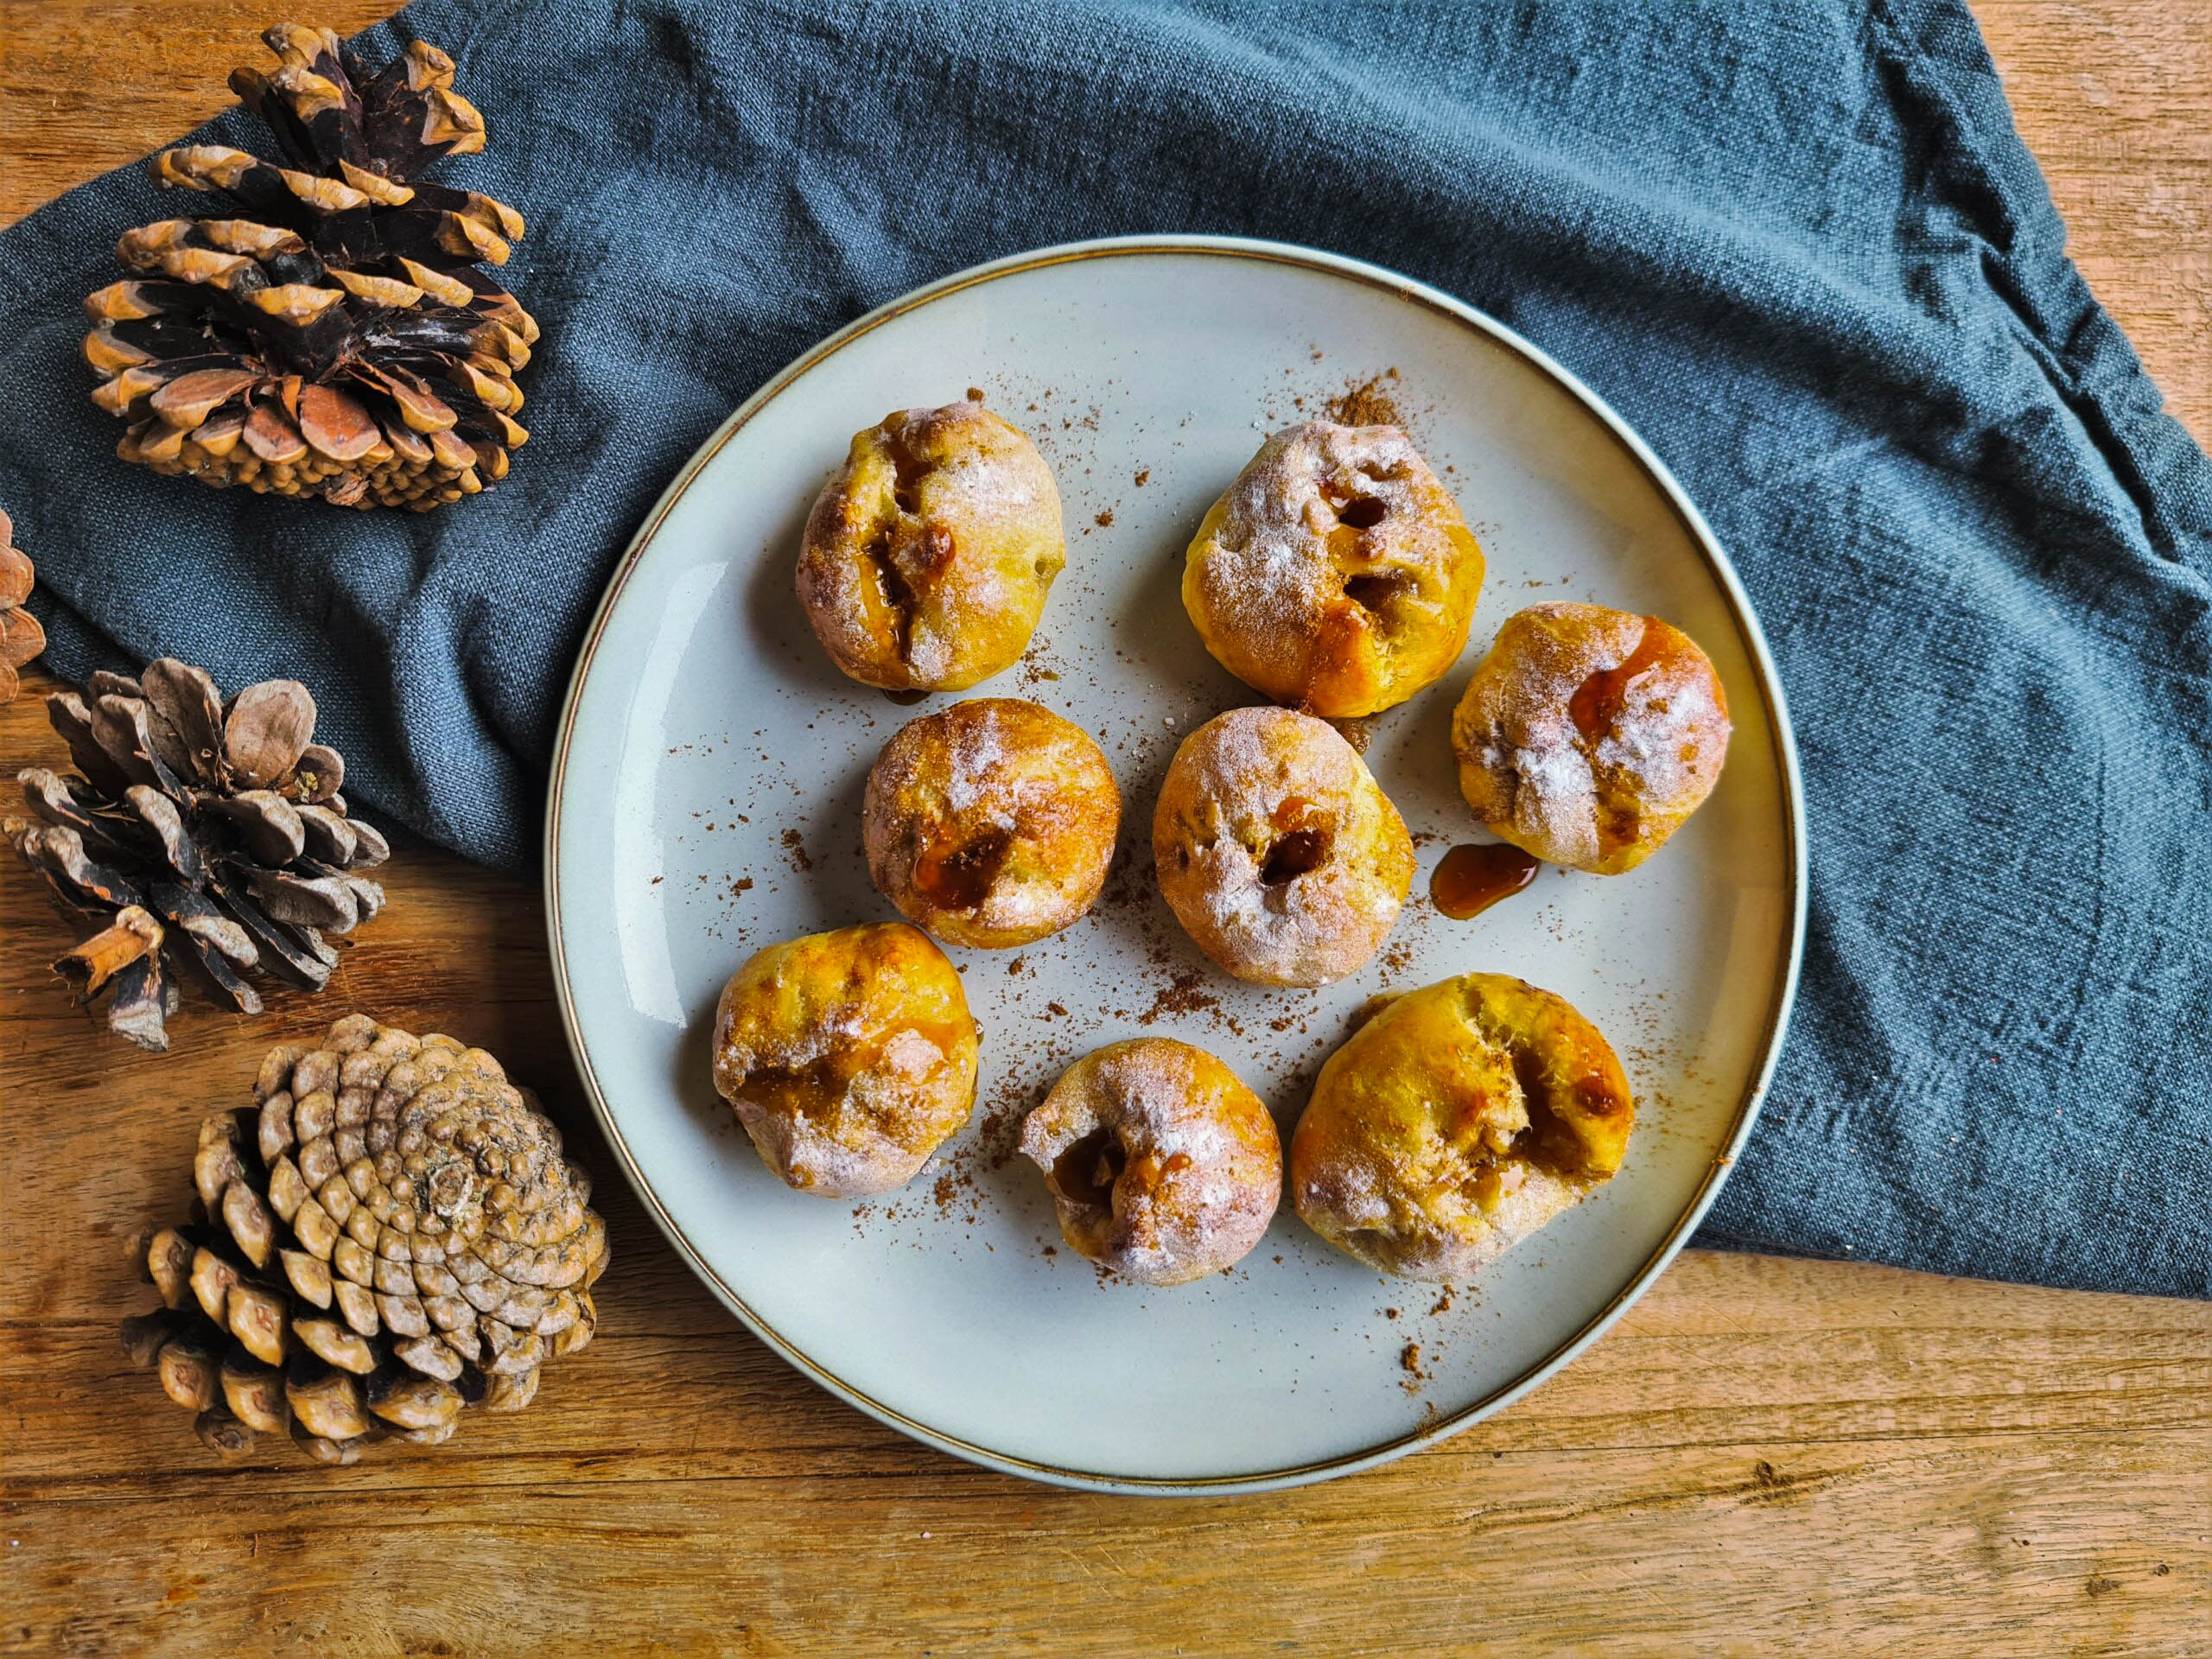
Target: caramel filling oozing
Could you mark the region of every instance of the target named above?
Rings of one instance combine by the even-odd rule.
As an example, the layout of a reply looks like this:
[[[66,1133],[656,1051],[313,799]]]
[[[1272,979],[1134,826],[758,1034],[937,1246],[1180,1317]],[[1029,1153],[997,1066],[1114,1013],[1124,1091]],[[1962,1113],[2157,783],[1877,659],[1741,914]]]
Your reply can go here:
[[[949,912],[975,910],[987,899],[1007,862],[1013,843],[1013,834],[1002,827],[990,826],[963,841],[944,840],[931,844],[918,859],[913,872],[914,887],[932,904]]]

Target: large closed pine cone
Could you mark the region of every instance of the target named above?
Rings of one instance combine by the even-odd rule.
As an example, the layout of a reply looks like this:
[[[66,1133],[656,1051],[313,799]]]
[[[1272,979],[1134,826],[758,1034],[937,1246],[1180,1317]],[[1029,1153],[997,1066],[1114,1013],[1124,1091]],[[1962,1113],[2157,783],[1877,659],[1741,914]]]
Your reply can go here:
[[[282,63],[271,75],[240,68],[230,85],[275,132],[282,163],[217,144],[171,148],[149,162],[158,183],[228,197],[221,217],[166,219],[125,233],[117,251],[138,275],[93,293],[85,305],[97,324],[83,351],[103,380],[93,400],[132,423],[118,454],[161,472],[352,506],[399,505],[426,511],[506,475],[510,451],[528,435],[512,417],[524,400],[513,381],[539,331],[528,313],[477,266],[504,264],[524,223],[513,209],[485,195],[416,181],[441,156],[480,151],[486,134],[481,114],[452,91],[453,60],[423,41],[369,78],[329,30],[279,24],[263,36]]]
[[[44,650],[45,640],[41,626],[23,606],[34,587],[35,569],[29,558],[12,544],[12,521],[4,511],[0,511],[0,703],[13,700],[19,688],[18,670]]]
[[[194,1173],[199,1197],[191,1222],[143,1240],[144,1271],[162,1295],[162,1309],[124,1322],[124,1345],[137,1363],[156,1366],[165,1393],[197,1413],[201,1440],[226,1452],[246,1449],[256,1433],[288,1432],[324,1462],[353,1462],[372,1437],[440,1443],[454,1433],[464,1406],[518,1411],[534,1398],[544,1360],[585,1346],[597,1319],[590,1288],[609,1261],[604,1223],[589,1207],[589,1176],[563,1157],[559,1132],[489,1054],[440,1034],[419,1038],[355,1014],[336,1021],[317,1048],[289,1044],[270,1052],[253,1086],[257,1109],[211,1116],[202,1127]]]
[[[63,908],[99,918],[104,928],[54,963],[86,1001],[112,985],[109,1026],[143,1048],[166,1050],[165,1015],[177,1005],[176,969],[189,967],[219,1001],[238,1013],[259,1014],[261,998],[243,976],[254,969],[294,988],[321,989],[339,960],[322,933],[345,933],[382,909],[383,887],[357,873],[386,860],[390,846],[375,828],[346,817],[341,756],[312,740],[316,706],[302,684],[282,679],[251,685],[224,702],[206,671],[168,658],[150,663],[137,679],[96,672],[82,693],[66,690],[48,697],[49,721],[70,747],[76,774],[29,767],[17,777],[37,823],[7,818],[0,831],[47,880]]]

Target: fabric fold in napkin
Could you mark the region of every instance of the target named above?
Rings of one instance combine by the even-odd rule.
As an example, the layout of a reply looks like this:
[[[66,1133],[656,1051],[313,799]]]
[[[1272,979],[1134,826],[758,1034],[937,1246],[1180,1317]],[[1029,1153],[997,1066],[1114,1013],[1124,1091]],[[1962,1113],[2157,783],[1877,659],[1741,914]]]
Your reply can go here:
[[[1813,912],[1795,1028],[1754,1140],[1700,1240],[2065,1285],[2212,1295],[2212,471],[2063,254],[2063,232],[1964,7],[1894,0],[1399,7],[734,0],[425,0],[360,40],[373,63],[421,36],[450,51],[493,143],[444,174],[519,207],[531,226],[502,276],[547,331],[524,381],[532,437],[497,491],[428,517],[353,514],[160,478],[112,459],[118,425],[88,402],[79,300],[113,278],[119,232],[194,207],[130,168],[74,191],[0,235],[0,495],[39,563],[54,666],[71,674],[168,652],[207,664],[226,687],[287,672],[312,681],[353,795],[437,842],[512,870],[535,860],[545,770],[572,653],[614,558],[681,461],[777,366],[866,308],[957,268],[1039,245],[1116,233],[1206,230],[1307,243],[1397,268],[1484,308],[1558,357],[1623,412],[1680,476],[1732,553],[1762,615],[1790,697],[1811,805]],[[237,111],[195,137],[259,146]]]

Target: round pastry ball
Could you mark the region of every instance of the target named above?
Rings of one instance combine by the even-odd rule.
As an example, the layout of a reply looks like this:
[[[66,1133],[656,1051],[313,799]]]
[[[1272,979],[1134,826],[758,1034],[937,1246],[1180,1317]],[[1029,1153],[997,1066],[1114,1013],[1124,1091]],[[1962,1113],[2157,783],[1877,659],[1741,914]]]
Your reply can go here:
[[[1376,951],[1395,924],[1414,872],[1413,849],[1403,821],[1356,751],[1323,720],[1276,707],[1233,709],[1205,723],[1183,741],[1168,770],[1155,810],[1153,848],[1162,894],[1185,931],[1212,961],[1238,978],[1265,985],[1312,987],[1351,975]]]
[[[1052,473],[1028,437],[972,400],[934,409],[900,410],[854,437],[846,462],[823,486],[805,528],[796,576],[797,594],[819,641],[842,671],[863,683],[891,690],[963,690],[1015,663],[1026,648],[1065,555],[1060,505]]]
[[[1291,1141],[1291,1189],[1297,1212],[1324,1239],[1384,1273],[1445,1281],[1465,1279],[1607,1181],[1620,1166],[1636,1112],[1621,1065],[1600,1033],[1563,999],[1508,976],[1471,973],[1395,998],[1374,1014],[1325,1063]]]
[[[849,926],[769,946],[751,957],[729,980],[720,999],[713,1040],[713,1079],[769,1168],[795,1190],[842,1199],[868,1196],[903,1185],[969,1116],[977,1075],[978,1035],[958,974],[937,944],[904,923]]]
[[[942,940],[976,948],[1008,948],[1033,941],[1072,925],[1096,902],[1107,873],[1119,824],[1120,793],[1102,751],[1088,734],[1059,715],[1025,699],[969,700],[908,722],[885,745],[868,776],[863,806],[863,840],[869,871],[878,888],[909,918]]]
[[[1117,1042],[1092,1052],[1070,1069],[1023,1123],[1021,1150],[1043,1170],[1067,1243],[1087,1259],[1137,1282],[1162,1286],[1183,1283],[1228,1268],[1246,1255],[1263,1236],[1279,1201],[1282,1173],[1280,1137],[1264,1105],[1220,1059],[1188,1045],[1160,1038]]]
[[[1443,675],[1463,649],[1484,572],[1484,558],[1455,502],[1404,434],[1394,426],[1351,427],[1313,420],[1272,435],[1207,515],[1186,554],[1183,603],[1208,650],[1231,673],[1278,702],[1329,718],[1363,715],[1402,702]]]
[[[1688,636],[1661,620],[1586,604],[1556,601],[1527,608],[1509,618],[1464,692],[1452,719],[1452,741],[1463,797],[1490,830],[1541,860],[1596,874],[1624,874],[1656,851],[1709,795],[1720,773],[1732,728],[1723,688],[1708,658]]]

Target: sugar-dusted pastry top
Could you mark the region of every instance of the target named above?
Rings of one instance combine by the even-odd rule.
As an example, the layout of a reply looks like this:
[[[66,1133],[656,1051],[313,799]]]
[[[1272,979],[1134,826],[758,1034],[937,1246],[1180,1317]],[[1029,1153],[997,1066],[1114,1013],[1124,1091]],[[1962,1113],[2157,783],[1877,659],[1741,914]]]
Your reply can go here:
[[[1245,1255],[1264,1234],[1280,1198],[1282,1166],[1279,1135],[1263,1104],[1220,1059],[1188,1045],[1162,1038],[1116,1042],[1091,1052],[1070,1069],[1024,1122],[1021,1149],[1045,1173],[1067,1243],[1087,1258],[1141,1283],[1173,1286],[1221,1270]]]
[[[712,1046],[713,1079],[770,1169],[797,1190],[836,1198],[859,1198],[904,1185],[970,1114],[977,1072],[978,1034],[957,973],[936,944],[904,923],[857,925],[771,945],[750,957],[727,983],[718,1006]]]
[[[798,597],[819,641],[843,672],[865,683],[892,690],[962,690],[1015,663],[1026,648],[1065,555],[1060,504],[1052,473],[1027,436],[971,399],[934,409],[900,410],[854,437],[846,461],[823,487],[805,528],[796,575]]]
[[[1395,998],[1376,1013],[1325,1062],[1291,1141],[1289,1186],[1299,1216],[1332,1244],[1381,1271],[1427,1280],[1462,1281],[1578,1202],[1620,1168],[1636,1113],[1624,1071],[1605,1038],[1564,999],[1503,975],[1468,974]]]
[[[863,805],[863,841],[871,874],[878,887],[907,918],[943,940],[973,947],[1006,948],[1027,943],[1071,925],[1095,903],[1105,879],[1119,825],[1120,792],[1103,753],[1090,736],[1058,715],[1026,700],[982,697],[907,722],[884,747],[869,774]]]
[[[1462,795],[1491,831],[1545,861],[1607,875],[1631,869],[1663,843],[1709,795],[1720,773],[1732,728],[1723,689],[1709,659],[1688,636],[1661,620],[1586,604],[1556,602],[1531,607],[1509,618],[1462,696],[1452,721],[1452,739]]]
[[[1462,651],[1484,569],[1481,551],[1452,497],[1405,435],[1395,426],[1352,427],[1312,420],[1272,435],[1207,515],[1186,554],[1183,602],[1207,648],[1227,670],[1277,702],[1330,718],[1363,715],[1402,702],[1446,672]]]
[[[1255,707],[1230,710],[1195,730],[1180,746],[1161,787],[1153,826],[1155,862],[1163,895],[1192,940],[1227,972],[1261,984],[1314,986],[1344,978],[1370,957],[1393,927],[1413,876],[1413,851],[1404,823],[1355,750],[1325,721],[1280,708]]]

